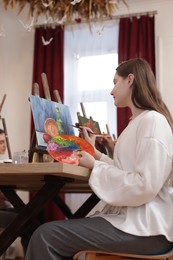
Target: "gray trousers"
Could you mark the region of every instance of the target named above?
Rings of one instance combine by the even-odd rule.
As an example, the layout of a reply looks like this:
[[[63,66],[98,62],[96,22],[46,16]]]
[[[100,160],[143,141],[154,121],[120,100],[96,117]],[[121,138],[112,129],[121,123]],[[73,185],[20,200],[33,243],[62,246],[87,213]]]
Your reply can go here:
[[[54,260],[71,259],[74,254],[81,250],[103,250],[121,252],[141,254],[159,254],[164,252],[173,247],[173,243],[167,241],[164,236],[142,237],[131,235],[123,232],[114,227],[108,222],[102,218],[98,217],[88,218],[68,220],[57,221],[51,222],[44,224],[37,229],[33,234],[30,241],[27,251],[26,255],[25,260]]]

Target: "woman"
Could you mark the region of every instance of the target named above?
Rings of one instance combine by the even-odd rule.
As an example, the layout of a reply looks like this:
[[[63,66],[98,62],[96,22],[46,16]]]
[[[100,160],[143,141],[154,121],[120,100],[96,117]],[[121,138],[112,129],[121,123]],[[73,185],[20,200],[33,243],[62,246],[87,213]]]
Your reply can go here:
[[[7,159],[6,150],[7,146],[5,133],[4,130],[0,129],[0,161],[3,161],[3,159]]]
[[[147,62],[141,59],[132,59],[120,64],[116,70],[114,81],[114,87],[111,94],[117,107],[130,107],[132,114],[131,120],[128,125],[117,140],[114,150],[113,159],[109,158],[95,149],[95,158],[85,152],[79,152],[80,160],[80,165],[92,169],[89,184],[98,197],[103,200],[106,204],[103,210],[90,217],[81,219],[73,220],[57,221],[45,224],[36,230],[31,239],[26,256],[26,260],[47,259],[45,260],[71,259],[74,254],[81,250],[102,250],[141,254],[158,254],[163,253],[173,247],[173,222],[172,218],[173,206],[173,189],[170,185],[172,174],[173,138],[173,122],[170,114],[156,86],[155,79],[151,69]],[[93,134],[89,135],[86,128],[83,128],[84,138],[94,146],[95,138]]]

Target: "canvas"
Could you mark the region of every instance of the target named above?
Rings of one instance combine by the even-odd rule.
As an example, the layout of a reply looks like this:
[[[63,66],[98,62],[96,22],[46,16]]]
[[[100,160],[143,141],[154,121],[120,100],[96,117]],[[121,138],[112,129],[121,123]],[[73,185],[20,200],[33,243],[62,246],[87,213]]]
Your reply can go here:
[[[98,122],[93,120],[92,118],[88,118],[83,116],[78,115],[78,119],[80,127],[81,126],[85,126],[90,128],[96,135],[101,134],[101,132],[100,127]]]
[[[69,109],[69,107],[63,104],[52,101],[47,99],[41,98],[37,96],[31,95],[29,98],[31,106],[36,134],[38,147],[47,147],[47,142],[53,138],[54,136],[66,134],[69,135],[74,135],[74,130],[72,126],[72,121]]]
[[[92,117],[88,118],[83,116],[78,115],[78,121],[80,126],[84,126],[88,127],[93,131],[95,135],[100,135],[101,133],[100,127],[98,122],[93,120]],[[96,141],[95,145],[97,149],[101,152],[105,154],[107,154],[107,151],[104,145],[101,144],[98,140],[97,138]]]

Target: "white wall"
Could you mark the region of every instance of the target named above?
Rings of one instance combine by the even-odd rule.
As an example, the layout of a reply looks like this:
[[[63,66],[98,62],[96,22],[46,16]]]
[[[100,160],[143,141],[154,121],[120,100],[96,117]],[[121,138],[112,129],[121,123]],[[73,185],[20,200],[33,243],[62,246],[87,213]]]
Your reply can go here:
[[[29,150],[30,130],[30,107],[28,99],[31,92],[32,82],[33,56],[34,35],[34,31],[29,32],[23,27],[19,21],[20,18],[25,23],[31,23],[26,20],[27,12],[23,12],[20,16],[17,16],[17,11],[10,10],[6,11],[4,9],[1,1],[0,6],[0,34],[3,26],[5,31],[6,37],[0,36],[0,103],[4,94],[8,94],[1,114],[6,120],[12,154],[14,151]],[[155,18],[156,22],[156,54],[157,74],[158,84],[163,95],[164,99],[173,114],[172,95],[173,97],[173,79],[172,74],[173,46],[173,17],[172,13],[173,7],[173,0],[129,0],[129,11],[123,6],[118,10],[117,14],[124,14],[157,10],[158,13]],[[26,201],[27,195],[21,192],[21,195]],[[20,256],[21,251],[17,252]]]
[[[21,151],[25,149],[26,151],[29,149],[30,133],[30,107],[29,103],[28,98],[31,92],[32,82],[33,53],[34,32],[27,32],[19,21],[20,18],[25,22],[26,17],[21,15],[18,18],[15,11],[5,11],[2,7],[2,3],[0,3],[0,34],[1,34],[3,28],[6,36],[7,37],[0,37],[0,103],[5,93],[7,96],[3,108],[1,112],[1,117],[5,119],[7,127],[11,150],[13,155],[13,151]],[[18,238],[16,242],[17,248],[17,255],[20,256],[24,253],[23,252]],[[21,197],[26,201],[28,200],[28,192],[18,192]]]

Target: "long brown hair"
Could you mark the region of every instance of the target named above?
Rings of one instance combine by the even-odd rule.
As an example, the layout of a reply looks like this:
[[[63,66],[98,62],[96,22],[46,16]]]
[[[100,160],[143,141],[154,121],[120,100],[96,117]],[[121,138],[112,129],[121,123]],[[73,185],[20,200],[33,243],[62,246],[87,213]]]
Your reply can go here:
[[[132,87],[132,101],[133,103],[137,108],[149,110],[154,110],[164,115],[165,116],[173,131],[173,120],[171,115],[166,105],[163,101],[160,93],[156,85],[156,80],[154,75],[148,62],[142,59],[137,58],[135,59],[131,59],[127,61],[121,63],[116,69],[118,75],[124,78],[126,78],[131,72],[134,76],[134,81]]]

